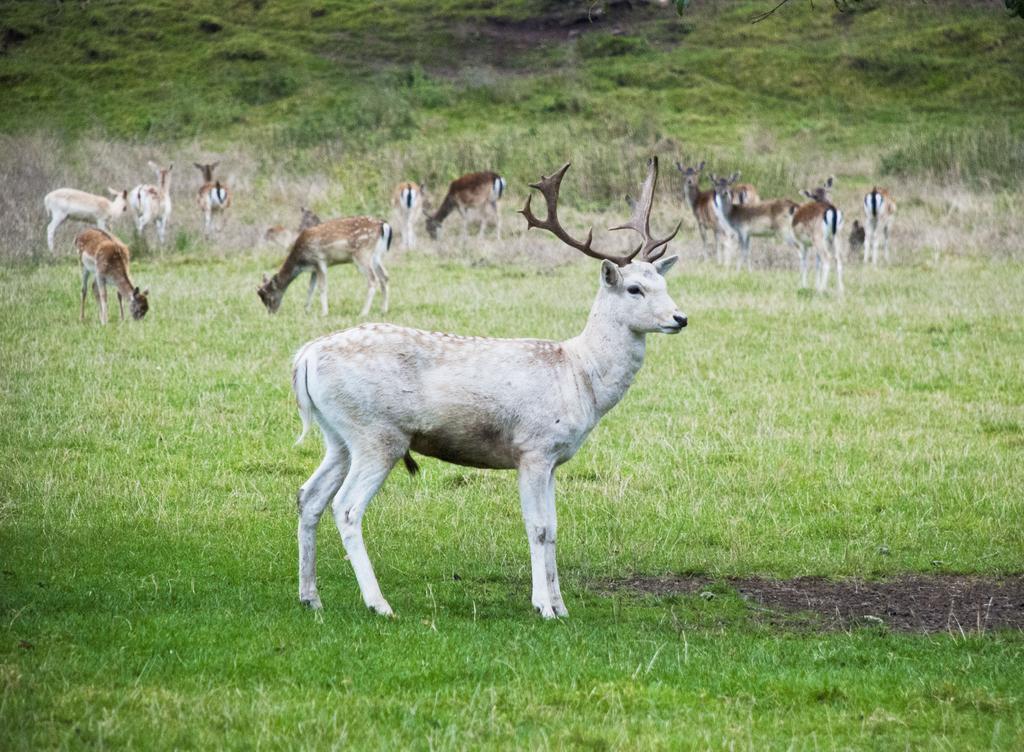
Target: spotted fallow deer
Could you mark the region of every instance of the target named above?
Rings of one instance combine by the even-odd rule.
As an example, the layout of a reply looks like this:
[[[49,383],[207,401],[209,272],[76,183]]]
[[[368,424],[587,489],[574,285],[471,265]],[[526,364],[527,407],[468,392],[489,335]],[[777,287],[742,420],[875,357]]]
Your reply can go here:
[[[467,174],[451,182],[447,194],[435,214],[426,214],[426,228],[431,238],[436,240],[442,223],[449,214],[456,210],[463,218],[463,239],[467,237],[470,214],[474,210],[480,213],[480,228],[478,237],[483,237],[486,221],[486,214],[490,213],[494,217],[496,239],[501,240],[501,215],[497,204],[507,189],[507,181],[497,173],[485,171]]]
[[[531,186],[541,192],[547,204],[547,217],[541,221],[532,212],[529,198],[522,212],[530,228],[546,229],[568,245],[601,262],[599,289],[583,333],[564,341],[463,337],[382,324],[367,324],[323,337],[303,345],[295,358],[292,381],[303,425],[300,442],[315,421],[326,444],[323,462],[298,492],[299,596],[301,603],[321,609],[316,580],[316,528],[329,502],[365,604],[378,614],[391,615],[393,610],[382,595],[363,541],[361,522],[365,509],[399,459],[414,473],[417,467],[410,451],[468,467],[517,470],[522,510],[530,550],[533,606],[545,618],[568,615],[560,591],[556,560],[555,468],[572,458],[601,417],[622,399],[643,363],[647,333],[678,333],[688,322],[668,293],[664,276],[677,257],[663,258],[666,245],[677,233],[659,239],[651,235],[649,221],[658,165],[652,158],[637,208],[626,227],[642,235],[640,246],[623,256],[610,256],[592,249],[592,233],[582,242],[570,236],[557,219],[559,187],[569,164]]]
[[[264,274],[262,285],[256,290],[269,313],[276,313],[281,304],[285,291],[294,279],[304,272],[310,272],[311,276],[305,307],[308,313],[316,286],[320,286],[321,312],[325,317],[328,313],[327,290],[327,266],[354,262],[367,280],[367,296],[359,316],[366,316],[379,286],[382,294],[382,311],[387,313],[389,301],[388,273],[383,265],[383,256],[390,247],[393,229],[387,222],[367,216],[358,216],[327,221],[302,231],[293,244],[279,270],[271,278]]]
[[[843,225],[843,213],[831,203],[830,192],[834,184],[834,177],[830,176],[823,185],[813,190],[802,190],[801,194],[811,200],[799,206],[792,218],[793,243],[798,249],[801,273],[801,287],[807,287],[808,251],[812,248],[816,256],[817,282],[817,291],[824,291],[827,287],[831,263],[835,261],[837,278],[837,293],[843,293],[843,257],[840,231]]]
[[[683,190],[684,197],[695,218],[702,243],[702,259],[706,261],[708,257],[708,233],[713,234],[716,260],[721,264],[724,260],[724,248],[728,231],[719,223],[713,207],[714,189],[702,192],[699,187],[700,177],[705,165],[704,161],[695,167],[686,166],[676,161],[676,165],[684,177]]]
[[[156,174],[158,178],[158,185],[142,184],[135,187],[129,194],[129,202],[136,214],[136,231],[140,236],[151,221],[155,221],[159,244],[165,243],[166,229],[172,210],[172,205],[170,192],[171,174],[173,163],[166,168],[162,168],[151,160],[148,165]]]
[[[204,181],[198,191],[197,198],[198,205],[204,217],[204,232],[208,235],[214,230],[213,218],[215,213],[222,217],[231,204],[231,194],[227,187],[219,180],[214,180],[213,173],[219,162],[208,164],[193,163],[195,167],[201,171]]]
[[[780,199],[748,204],[734,203],[734,186],[728,178],[717,178],[713,173],[711,177],[715,193],[713,204],[718,221],[737,237],[740,251],[737,260],[737,269],[741,269],[745,260],[748,270],[752,269],[750,250],[750,241],[752,233],[771,233],[792,244],[792,218],[799,205],[789,199]]]
[[[95,275],[93,289],[99,303],[100,320],[103,325],[108,323],[107,284],[111,282],[116,286],[121,320],[124,321],[124,299],[129,298],[132,317],[140,321],[148,311],[148,290],[142,291],[133,284],[129,276],[130,251],[124,243],[108,232],[95,228],[87,228],[78,234],[74,242],[80,258],[82,284],[81,295],[80,320],[85,321],[85,307],[90,275]]]
[[[890,262],[889,245],[890,232],[896,212],[896,204],[889,191],[876,186],[864,197],[865,227],[865,240],[863,248],[863,259],[865,264],[870,260],[873,266],[877,266],[878,260],[879,233],[884,243],[884,257],[886,264]]]
[[[107,188],[114,200],[75,189],[62,188],[51,192],[44,197],[44,205],[50,217],[50,221],[47,228],[47,241],[50,252],[54,250],[56,231],[63,222],[68,219],[94,223],[102,229],[106,229],[109,222],[119,219],[129,207],[128,191]]]
[[[402,229],[402,248],[407,249],[414,248],[416,244],[415,225],[419,217],[425,210],[424,202],[425,192],[423,185],[407,181],[398,184],[393,192],[391,204],[399,216]]]

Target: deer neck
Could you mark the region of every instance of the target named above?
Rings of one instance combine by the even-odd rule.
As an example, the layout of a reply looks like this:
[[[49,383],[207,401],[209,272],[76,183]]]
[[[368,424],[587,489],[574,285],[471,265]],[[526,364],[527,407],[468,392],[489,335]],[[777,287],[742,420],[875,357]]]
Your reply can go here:
[[[438,223],[442,223],[448,215],[457,208],[457,201],[452,191],[449,191],[446,195],[444,200],[433,217],[433,220]]]
[[[633,331],[612,316],[610,311],[601,304],[603,293],[599,293],[582,334],[566,342],[566,349],[576,357],[578,373],[589,387],[594,406],[599,416],[607,412],[619,402],[628,390],[644,361],[646,341],[646,335]]]
[[[695,183],[687,182],[684,183],[684,197],[691,209],[694,209],[700,193],[699,186]]]

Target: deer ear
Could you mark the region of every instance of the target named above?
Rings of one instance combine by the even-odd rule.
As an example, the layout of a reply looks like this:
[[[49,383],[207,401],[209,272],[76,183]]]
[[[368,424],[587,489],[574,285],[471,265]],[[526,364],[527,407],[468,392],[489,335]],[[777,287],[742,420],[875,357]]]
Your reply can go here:
[[[267,274],[265,272],[262,276],[262,282],[264,286],[268,284],[269,283],[269,279]]]
[[[678,260],[678,255],[672,255],[659,260],[654,263],[655,268],[661,276],[665,276],[670,269],[675,265]]]
[[[813,194],[806,189],[801,189],[800,194],[808,198],[813,199],[815,199],[814,198]]]
[[[108,186],[107,189],[108,193],[113,196],[117,197],[121,192],[112,188]]]
[[[609,288],[616,288],[622,284],[622,277],[621,272],[618,266],[609,260],[603,260],[601,273],[602,277],[602,281],[605,286]]]
[[[733,183],[737,180],[738,180],[741,174],[739,171],[733,173],[729,180],[729,183]]]
[[[825,187],[827,188],[831,188],[834,184],[835,178],[833,175],[830,175],[826,181],[825,183]]]
[[[149,294],[149,287],[142,292],[143,297],[144,296],[148,296]]]
[[[701,161],[697,168],[698,172],[703,170],[705,166],[706,162],[705,161]]]

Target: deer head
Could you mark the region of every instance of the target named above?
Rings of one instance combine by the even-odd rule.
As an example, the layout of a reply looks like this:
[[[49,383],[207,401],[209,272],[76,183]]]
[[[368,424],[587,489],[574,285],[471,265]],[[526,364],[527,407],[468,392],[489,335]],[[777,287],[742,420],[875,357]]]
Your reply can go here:
[[[556,213],[561,182],[570,165],[566,164],[554,174],[530,185],[542,194],[548,207],[545,220],[538,219],[531,210],[532,193],[521,212],[527,221],[529,229],[538,228],[549,231],[566,244],[592,258],[601,260],[601,284],[592,315],[625,325],[630,330],[639,334],[653,332],[676,333],[686,326],[687,320],[670,297],[663,277],[677,261],[677,256],[664,257],[667,245],[679,231],[681,222],[671,234],[663,238],[652,236],[650,229],[650,216],[658,171],[657,157],[648,161],[648,173],[640,192],[640,198],[633,202],[633,215],[627,223],[609,229],[614,230],[630,229],[640,235],[641,243],[635,250],[619,257],[596,251],[592,246],[592,229],[583,242],[572,237],[562,226]]]
[[[269,277],[264,273],[261,286],[257,287],[257,293],[260,299],[267,309],[268,313],[272,314],[276,313],[280,306],[283,299],[285,288],[279,284],[277,276]]]
[[[213,181],[213,170],[219,165],[219,161],[211,164],[206,164],[194,163],[194,166],[202,172],[204,181],[208,183]]]
[[[137,285],[133,290],[132,297],[130,304],[130,309],[132,317],[136,320],[141,320],[146,314],[148,310],[148,298],[149,290],[141,291]]]

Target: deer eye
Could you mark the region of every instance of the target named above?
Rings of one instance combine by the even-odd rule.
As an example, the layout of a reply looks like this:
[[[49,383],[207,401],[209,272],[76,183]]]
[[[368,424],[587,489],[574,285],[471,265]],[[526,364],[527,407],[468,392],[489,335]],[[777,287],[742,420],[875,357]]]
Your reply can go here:
[[[632,285],[627,288],[627,292],[632,295],[638,295],[643,297],[644,295],[642,288],[636,285]]]

